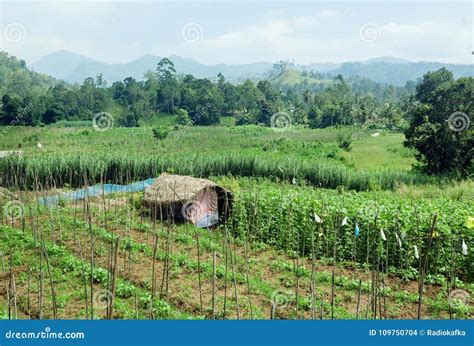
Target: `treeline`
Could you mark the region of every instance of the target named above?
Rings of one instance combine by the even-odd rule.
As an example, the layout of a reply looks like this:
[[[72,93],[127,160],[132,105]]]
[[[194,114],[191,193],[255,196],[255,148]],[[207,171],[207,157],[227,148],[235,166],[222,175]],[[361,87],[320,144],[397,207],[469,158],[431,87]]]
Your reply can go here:
[[[281,111],[294,124],[300,124],[315,128],[336,125],[369,125],[398,129],[407,127],[407,109],[415,87],[408,85],[404,88],[378,85],[365,79],[355,78],[349,84],[340,74],[321,87],[304,86],[304,82],[291,86],[275,83],[270,80],[255,82],[249,80],[237,85],[230,83],[219,73],[216,82],[187,75],[179,75],[170,59],[162,58],[155,71],[147,71],[142,82],[131,78],[108,85],[101,75],[94,78],[88,78],[80,85],[72,85],[28,70],[23,61],[2,52],[0,56],[0,123],[6,125],[33,125],[50,124],[60,120],[67,121],[92,120],[94,114],[105,111],[112,114],[117,125],[131,127],[138,126],[140,121],[149,119],[160,113],[176,114],[178,123],[183,124],[208,125],[217,124],[221,116],[233,116],[238,124],[270,124],[273,115]],[[281,74],[280,67],[275,64],[276,75]],[[318,77],[317,72],[312,72],[312,77]]]

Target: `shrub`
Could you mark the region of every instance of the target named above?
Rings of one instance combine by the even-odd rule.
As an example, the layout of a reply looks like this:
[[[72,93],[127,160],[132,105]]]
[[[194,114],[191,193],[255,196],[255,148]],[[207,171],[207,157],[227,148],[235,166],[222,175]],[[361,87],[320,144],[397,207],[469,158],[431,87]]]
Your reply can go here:
[[[177,112],[176,124],[183,126],[193,125],[192,124],[192,122],[186,109],[179,109]]]
[[[152,130],[154,138],[158,140],[163,140],[167,137],[170,132],[170,129],[166,127],[157,127]]]

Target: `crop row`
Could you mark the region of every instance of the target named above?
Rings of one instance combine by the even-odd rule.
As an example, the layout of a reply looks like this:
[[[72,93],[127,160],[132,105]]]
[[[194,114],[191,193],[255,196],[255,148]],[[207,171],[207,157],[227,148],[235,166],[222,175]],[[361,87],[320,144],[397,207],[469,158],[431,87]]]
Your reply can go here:
[[[442,197],[431,199],[424,198],[406,199],[389,192],[344,192],[260,181],[249,179],[236,179],[222,178],[221,183],[233,189],[236,196],[233,208],[232,225],[237,233],[248,240],[259,241],[304,256],[311,256],[314,251],[317,257],[336,258],[336,261],[348,261],[382,269],[394,271],[414,279],[426,253],[428,262],[427,273],[434,275],[451,276],[456,272],[468,281],[474,279],[474,256],[471,249],[474,242],[474,231],[470,229],[466,222],[472,211],[472,201],[466,199],[454,200]],[[431,246],[429,240],[435,214],[436,220]]]

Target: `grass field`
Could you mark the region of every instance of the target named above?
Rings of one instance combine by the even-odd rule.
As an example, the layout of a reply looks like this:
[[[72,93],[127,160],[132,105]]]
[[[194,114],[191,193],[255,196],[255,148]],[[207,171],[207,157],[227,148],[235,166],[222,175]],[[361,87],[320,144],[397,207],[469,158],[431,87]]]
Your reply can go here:
[[[377,170],[389,169],[400,170],[410,170],[416,162],[413,151],[403,146],[404,135],[396,133],[387,133],[377,137],[367,136],[358,140],[353,143],[353,148],[348,155],[350,164],[356,169]]]
[[[102,132],[86,127],[7,128],[0,140],[0,150],[17,150],[20,143],[24,154],[22,159],[0,159],[1,192],[2,218],[0,245],[2,264],[0,296],[1,318],[147,318],[344,319],[417,318],[418,304],[421,304],[421,318],[472,318],[473,310],[469,298],[474,292],[474,270],[472,216],[473,187],[471,181],[448,183],[410,171],[414,153],[403,148],[403,135],[389,132],[373,137],[370,131],[355,131],[350,151],[339,148],[337,140],[340,129],[312,129],[291,128],[283,132],[256,126],[236,127],[225,123],[220,126],[178,128],[162,140],[154,139],[152,127],[115,128]],[[183,173],[210,178],[234,192],[234,205],[230,218],[214,230],[199,229],[188,223],[154,220],[142,203],[143,193],[105,195],[75,202],[62,201],[56,208],[47,208],[35,202],[39,196],[54,194],[103,181],[121,183],[153,177],[164,171]],[[419,282],[423,283],[422,304],[419,293]]]
[[[284,131],[275,131],[269,128],[254,126],[235,127],[231,126],[205,127],[188,127],[173,131],[166,139],[159,141],[153,138],[152,126],[140,128],[116,128],[103,132],[97,132],[90,128],[54,128],[9,128],[6,136],[0,137],[0,149],[5,150],[17,150],[19,144],[27,157],[56,153],[65,154],[73,154],[85,152],[98,153],[109,152],[132,153],[137,156],[185,153],[191,154],[200,153],[216,155],[237,153],[241,155],[263,155],[270,158],[281,159],[295,156],[302,160],[326,162],[345,165],[362,170],[385,170],[391,168],[409,170],[414,162],[413,153],[403,147],[403,135],[396,133],[385,133],[377,137],[371,137],[369,131],[358,131],[350,152],[345,152],[337,146],[337,136],[341,129],[318,129],[314,130],[294,128]],[[161,117],[151,123],[165,126],[172,124],[172,117]],[[37,147],[37,143],[41,143],[43,147],[40,151]],[[198,151],[195,144],[199,144]]]

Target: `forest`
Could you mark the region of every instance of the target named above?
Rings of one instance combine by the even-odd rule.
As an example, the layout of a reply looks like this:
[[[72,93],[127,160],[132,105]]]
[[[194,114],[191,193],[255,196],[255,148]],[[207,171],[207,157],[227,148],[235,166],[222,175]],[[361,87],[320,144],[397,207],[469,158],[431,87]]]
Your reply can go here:
[[[309,83],[305,80],[290,86],[279,78],[290,68],[286,62],[277,62],[268,74],[268,80],[247,80],[237,85],[228,82],[222,74],[216,75],[216,82],[178,73],[169,59],[163,58],[154,71],[147,71],[141,81],[130,78],[108,85],[101,75],[88,78],[80,85],[67,83],[29,70],[25,62],[3,52],[0,56],[0,93],[2,101],[1,123],[7,125],[14,121],[17,114],[26,109],[24,116],[14,122],[18,125],[34,125],[49,124],[59,121],[71,121],[90,120],[96,112],[107,111],[113,113],[120,126],[137,127],[141,119],[148,119],[160,113],[181,114],[183,123],[188,122],[195,125],[211,125],[219,122],[219,116],[234,116],[238,124],[270,124],[271,115],[280,111],[289,112],[293,123],[316,128],[334,125],[351,125],[370,124],[396,129],[406,127],[406,114],[415,91],[415,82],[409,82],[403,88],[380,84],[361,77],[354,77],[346,81],[341,75],[333,76],[316,72],[302,72],[302,77],[308,76],[322,83]]]

